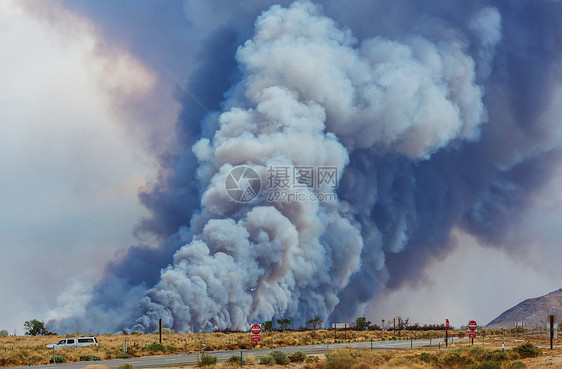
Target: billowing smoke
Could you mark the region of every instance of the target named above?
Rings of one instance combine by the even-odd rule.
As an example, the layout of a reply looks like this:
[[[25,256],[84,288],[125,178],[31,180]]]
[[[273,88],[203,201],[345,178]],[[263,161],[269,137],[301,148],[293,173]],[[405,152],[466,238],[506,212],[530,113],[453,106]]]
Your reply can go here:
[[[268,190],[246,206],[231,200],[225,190],[225,177],[235,165],[249,165],[266,179],[270,167],[332,167],[342,174],[349,161],[348,154],[357,150],[371,150],[379,155],[390,153],[422,160],[454,141],[478,139],[480,125],[485,118],[481,89],[475,85],[474,63],[458,40],[452,39],[437,44],[419,36],[399,42],[381,38],[367,39],[358,44],[349,31],[338,27],[332,20],[322,15],[318,7],[308,2],[298,2],[287,8],[273,7],[258,18],[254,37],[239,48],[236,57],[242,73],[242,80],[230,90],[224,111],[218,118],[220,124],[212,139],[202,138],[193,148],[199,162],[198,177],[203,191],[201,212],[193,218],[186,240],[194,239],[177,251],[171,265],[162,272],[160,283],[147,292],[142,302],[144,315],[138,321],[142,327],[152,329],[159,316],[167,325],[183,330],[211,327],[245,329],[251,321],[261,321],[284,315],[301,325],[314,314],[326,319],[340,301],[338,295],[359,268],[360,254],[364,246],[361,229],[348,203],[268,201]],[[379,270],[385,265],[380,243],[374,241],[369,252],[376,253],[374,270]],[[400,251],[408,240],[404,236],[390,251]]]
[[[337,1],[326,1],[323,7],[304,0],[291,4],[242,8],[234,17],[228,3],[211,3],[218,29],[210,31],[202,50],[203,61],[186,86],[208,98],[201,100],[217,113],[205,114],[188,96],[178,93],[185,107],[177,125],[184,151],[171,160],[158,184],[141,192],[141,199],[155,215],[139,228],[166,238],[158,248],[134,246],[122,260],[109,266],[86,309],[101,329],[114,330],[125,327],[153,331],[159,318],[179,332],[213,328],[246,329],[251,322],[286,316],[297,325],[317,316],[326,321],[351,318],[361,313],[383,284],[393,288],[420,280],[427,262],[447,255],[455,244],[450,231],[457,226],[493,246],[513,245],[513,231],[531,196],[552,174],[552,164],[558,161],[560,76],[556,66],[560,59],[558,15],[562,15],[561,5],[549,2],[530,5],[435,2],[423,9],[411,2],[356,2],[343,6]],[[337,195],[338,201],[283,201],[269,196],[268,178],[272,168],[334,168],[338,186],[303,186],[287,190],[294,195]],[[262,192],[250,202],[234,202],[224,187],[231,169],[243,164],[260,174]],[[58,322],[59,329],[70,330],[80,326],[80,316]],[[184,9],[193,9],[204,4],[186,1]],[[247,24],[261,10],[252,30]],[[218,85],[208,82],[221,75]]]

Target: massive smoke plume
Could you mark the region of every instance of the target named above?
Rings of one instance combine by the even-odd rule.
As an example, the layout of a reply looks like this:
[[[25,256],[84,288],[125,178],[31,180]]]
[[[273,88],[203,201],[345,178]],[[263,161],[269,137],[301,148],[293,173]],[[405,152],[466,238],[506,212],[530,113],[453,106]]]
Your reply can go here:
[[[361,313],[383,283],[392,288],[416,281],[433,258],[446,256],[455,244],[450,233],[456,226],[495,246],[516,247],[512,234],[533,193],[550,177],[552,164],[558,161],[560,76],[556,66],[560,59],[559,3],[434,2],[423,6],[413,2],[352,2],[326,1],[323,6],[304,1],[270,7],[260,2],[234,10],[229,3],[187,1],[183,5],[189,19],[191,9],[205,8],[217,28],[199,34],[204,41],[199,54],[203,59],[186,85],[217,113],[207,114],[185,94],[177,93],[185,106],[177,125],[183,152],[164,163],[166,168],[158,184],[141,192],[141,199],[155,215],[139,227],[165,239],[158,248],[134,246],[122,260],[109,265],[86,310],[105,331],[128,327],[151,331],[159,318],[178,331],[196,331],[207,328],[246,329],[251,322],[286,316],[298,325],[317,315],[325,320],[348,319]],[[299,188],[300,193],[336,193],[340,201],[283,202],[267,200],[268,188],[248,204],[233,201],[224,189],[227,173],[237,165],[247,165],[259,173],[265,186],[269,167],[313,166],[337,168],[339,188]],[[57,322],[60,331],[80,328],[80,316]],[[137,54],[147,57],[144,49]]]

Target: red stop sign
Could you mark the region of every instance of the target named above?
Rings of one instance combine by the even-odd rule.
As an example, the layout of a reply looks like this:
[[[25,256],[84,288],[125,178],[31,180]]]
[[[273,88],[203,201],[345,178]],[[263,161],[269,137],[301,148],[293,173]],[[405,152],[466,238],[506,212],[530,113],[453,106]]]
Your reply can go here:
[[[471,331],[475,331],[477,329],[477,325],[476,321],[472,320],[468,323],[468,327]]]
[[[261,334],[261,325],[259,324],[253,324],[251,327],[251,332],[253,335],[257,335]]]

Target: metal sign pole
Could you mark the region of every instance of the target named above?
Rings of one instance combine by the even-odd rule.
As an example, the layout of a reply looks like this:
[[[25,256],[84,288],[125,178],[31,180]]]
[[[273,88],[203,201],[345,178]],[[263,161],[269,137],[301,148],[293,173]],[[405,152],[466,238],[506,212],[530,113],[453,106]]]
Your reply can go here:
[[[162,344],[162,319],[159,319],[159,343]]]
[[[554,315],[549,315],[550,331],[550,349],[553,349],[554,330]]]

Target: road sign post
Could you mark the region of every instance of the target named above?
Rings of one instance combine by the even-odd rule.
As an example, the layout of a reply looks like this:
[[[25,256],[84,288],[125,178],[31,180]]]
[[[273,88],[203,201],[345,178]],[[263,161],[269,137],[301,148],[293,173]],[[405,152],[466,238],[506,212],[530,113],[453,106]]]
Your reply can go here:
[[[346,338],[346,331],[348,327],[348,323],[334,323],[333,322],[332,327],[334,330],[334,338],[336,341],[337,337],[337,329],[344,329],[344,338]]]
[[[558,337],[557,336],[557,332],[555,324],[558,318],[554,315],[548,315],[547,318],[547,333],[550,343],[550,349],[553,349],[553,340]]]
[[[469,338],[471,338],[471,343],[473,346],[474,342],[474,338],[476,337],[477,324],[476,321],[472,320],[468,323],[468,327],[471,332],[469,334]]]
[[[445,328],[446,326],[446,339],[445,337],[446,348],[448,345],[448,331],[450,327],[450,324],[448,319],[446,319]]]
[[[262,329],[260,324],[253,324],[251,327],[250,332],[251,330],[251,336],[252,342],[259,342],[261,341],[261,337]]]

